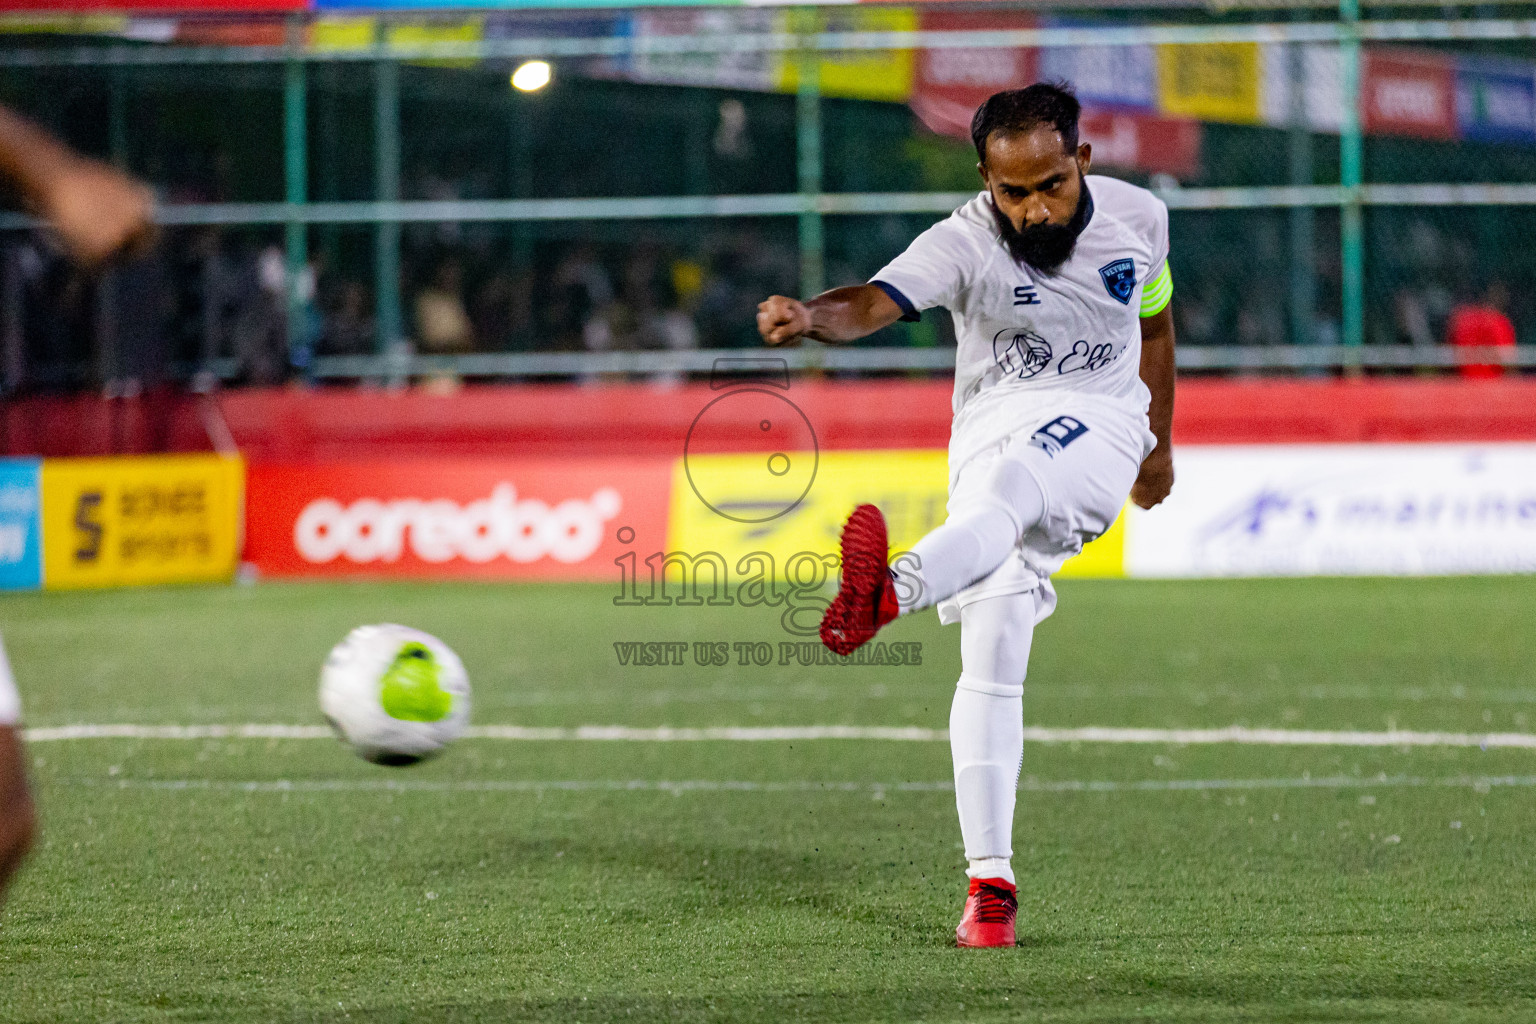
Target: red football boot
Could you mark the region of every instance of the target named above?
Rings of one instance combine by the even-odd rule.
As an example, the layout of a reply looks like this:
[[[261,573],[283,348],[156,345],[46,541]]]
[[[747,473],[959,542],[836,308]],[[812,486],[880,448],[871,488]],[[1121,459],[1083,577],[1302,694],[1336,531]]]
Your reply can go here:
[[[1015,926],[1017,899],[1015,886],[1000,878],[974,879],[970,881],[969,891],[961,921],[956,931],[957,946],[974,948],[995,947],[1010,947],[1016,944]]]
[[[871,639],[880,628],[898,616],[899,606],[888,566],[888,533],[883,515],[874,505],[864,504],[856,507],[844,525],[841,536],[842,574],[838,593],[826,612],[820,626],[820,636],[824,645],[839,655],[848,655]]]

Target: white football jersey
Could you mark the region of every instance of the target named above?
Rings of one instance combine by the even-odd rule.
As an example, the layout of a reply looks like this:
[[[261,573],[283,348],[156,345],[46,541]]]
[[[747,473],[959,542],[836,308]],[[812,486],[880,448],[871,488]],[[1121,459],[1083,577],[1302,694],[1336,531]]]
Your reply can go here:
[[[958,343],[953,407],[955,433],[996,434],[1010,422],[1023,426],[1031,414],[1060,407],[1060,399],[1088,397],[1144,414],[1151,396],[1139,377],[1141,318],[1165,307],[1172,289],[1166,266],[1169,247],[1167,207],[1152,192],[1116,179],[1091,174],[1084,179],[1094,209],[1069,259],[1051,275],[1015,261],[999,236],[986,190],[928,230],[873,278],[903,309],[904,319],[917,319],[920,310],[942,305],[952,313]]]

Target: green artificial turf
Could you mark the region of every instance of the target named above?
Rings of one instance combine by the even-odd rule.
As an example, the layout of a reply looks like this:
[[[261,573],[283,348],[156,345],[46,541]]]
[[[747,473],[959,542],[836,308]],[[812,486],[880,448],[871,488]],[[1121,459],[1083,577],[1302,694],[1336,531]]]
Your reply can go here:
[[[1020,948],[969,952],[950,948],[965,881],[945,743],[866,740],[643,742],[465,740],[436,761],[405,770],[369,766],[330,740],[92,739],[33,743],[29,750],[44,820],[43,840],[0,916],[0,1021],[101,1021],[1244,1020],[1536,1020],[1536,903],[1531,894],[1536,752],[1500,749],[1028,744],[1015,838]],[[958,634],[926,615],[896,623],[880,639],[922,645],[921,666],[696,666],[620,666],[616,641],[787,642],[773,609],[614,607],[614,587],[270,584],[260,586],[0,597],[0,628],[21,681],[30,725],[319,723],[314,681],[326,649],[359,622],[401,621],[436,633],[459,651],[473,677],[478,724],[681,726],[851,725],[944,727],[958,662]],[[1060,611],[1037,631],[1025,708],[1030,725],[1536,731],[1536,583],[1511,579],[1062,583]]]

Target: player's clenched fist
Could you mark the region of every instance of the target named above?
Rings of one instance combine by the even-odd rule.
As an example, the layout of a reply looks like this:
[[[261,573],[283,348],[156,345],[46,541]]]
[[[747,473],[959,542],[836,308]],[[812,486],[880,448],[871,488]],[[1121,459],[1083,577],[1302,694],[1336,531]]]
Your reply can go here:
[[[803,336],[811,330],[812,320],[810,312],[804,304],[796,299],[775,295],[760,303],[758,307],[757,327],[765,343],[771,346],[796,345]]]
[[[1174,480],[1174,468],[1170,448],[1160,443],[1142,464],[1138,477],[1133,486],[1130,495],[1133,502],[1143,509],[1149,509],[1161,503],[1171,492]]]

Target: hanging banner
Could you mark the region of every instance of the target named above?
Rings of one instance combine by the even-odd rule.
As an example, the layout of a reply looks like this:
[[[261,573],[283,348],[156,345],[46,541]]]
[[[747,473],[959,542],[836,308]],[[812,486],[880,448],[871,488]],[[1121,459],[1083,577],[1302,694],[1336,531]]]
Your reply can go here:
[[[483,38],[483,21],[477,17],[453,21],[389,22],[385,28],[385,38],[388,45],[414,47],[436,44],[475,42]],[[377,34],[377,19],[370,17],[344,17],[317,18],[309,28],[310,46],[320,51],[369,49],[375,45]],[[450,67],[473,67],[478,61],[474,58],[425,60],[408,62],[417,66]]]
[[[1495,63],[1480,60],[1462,59],[1456,69],[1456,118],[1460,136],[1467,141],[1502,143],[1536,143],[1536,78],[1530,65]]]
[[[1086,105],[1137,109],[1150,111],[1156,108],[1158,95],[1156,54],[1153,47],[1144,45],[1115,46],[1050,47],[1041,50],[1039,56],[1039,78],[1049,81],[1063,81],[1072,85],[1079,100]],[[1088,27],[1085,22],[1051,19],[1046,23],[1051,27]]]
[[[1362,56],[1361,99],[1362,127],[1366,133],[1415,136],[1425,138],[1451,140],[1457,137],[1455,98],[1456,73],[1454,63],[1449,57],[1432,51],[1414,51],[1397,48],[1375,48],[1365,50]]]
[[[1037,51],[1023,48],[948,48],[922,50],[917,53],[915,80],[909,106],[932,132],[968,139],[970,123],[977,108],[993,93],[1028,86],[1038,78]],[[959,12],[924,10],[920,16],[920,28],[925,31],[993,31],[1032,28],[1036,22],[1032,15],[1019,13]]]
[[[767,50],[721,50],[680,53],[639,52],[615,63],[626,77],[646,82],[766,91],[773,89],[778,81],[781,53]],[[744,10],[713,8],[638,11],[634,16],[633,33],[640,37],[691,37],[709,39],[744,33],[771,33],[776,27],[779,12],[763,9]]]
[[[309,10],[313,5],[307,0],[68,0],[64,3],[49,4],[44,0],[0,0],[0,11],[46,12],[41,17],[56,17],[63,11],[76,15],[92,12],[131,13],[155,12],[174,13],[265,13]]]
[[[1257,43],[1222,43],[1193,45],[1162,45],[1157,48],[1157,61],[1160,109],[1164,114],[1218,122],[1256,124],[1262,122],[1260,96],[1260,51]]]
[[[912,49],[884,50],[821,51],[816,60],[819,88],[824,96],[895,102],[906,102],[912,93],[915,60]],[[915,31],[918,27],[917,13],[909,8],[872,6],[860,8],[833,8],[817,12],[822,33]],[[793,93],[798,87],[800,66],[794,54],[783,54],[779,70],[778,89]],[[782,31],[792,31],[790,12],[783,12]]]
[[[1167,174],[1179,178],[1193,178],[1200,174],[1203,130],[1198,121],[1160,117],[1137,112],[1088,108],[1084,110],[1080,123],[1080,139],[1092,144],[1093,166]]]

